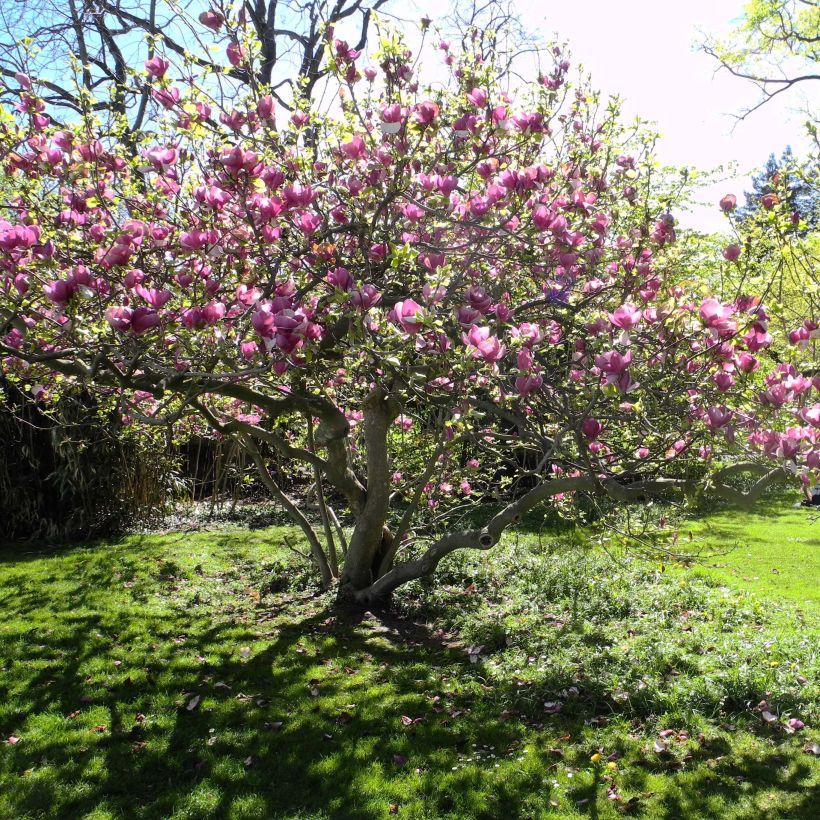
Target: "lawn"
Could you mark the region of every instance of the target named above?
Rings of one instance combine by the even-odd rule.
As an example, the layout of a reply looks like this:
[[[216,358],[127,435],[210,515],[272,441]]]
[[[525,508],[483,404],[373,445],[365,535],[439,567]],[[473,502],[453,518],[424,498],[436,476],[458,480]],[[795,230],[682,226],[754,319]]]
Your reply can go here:
[[[820,617],[820,508],[793,508],[797,496],[793,493],[761,502],[751,512],[728,509],[704,516],[683,527],[685,533],[692,532],[695,544],[718,555],[706,561],[703,571],[718,579],[729,581],[769,599],[791,601],[800,609]]]
[[[614,562],[575,539],[513,535],[493,555],[465,556],[442,567],[438,584],[418,583],[401,592],[390,615],[340,616],[283,544],[284,529],[156,535],[52,552],[0,554],[0,818],[522,818],[557,817],[816,818],[820,779],[818,620],[801,585],[813,536],[806,521],[787,509],[769,524],[772,531],[790,533],[779,553],[775,585],[763,570],[771,560],[763,521],[714,517],[755,555],[757,584],[726,569],[671,572],[635,558]],[[806,727],[790,733],[792,717]]]

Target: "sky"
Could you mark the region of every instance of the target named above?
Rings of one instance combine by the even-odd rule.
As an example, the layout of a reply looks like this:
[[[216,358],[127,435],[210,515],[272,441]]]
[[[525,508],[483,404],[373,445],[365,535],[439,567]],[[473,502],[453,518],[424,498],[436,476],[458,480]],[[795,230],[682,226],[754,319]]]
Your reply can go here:
[[[820,111],[820,87],[784,94],[741,121],[734,115],[758,102],[758,90],[749,82],[732,77],[725,70],[717,71],[717,62],[694,47],[707,33],[716,37],[728,32],[739,19],[744,3],[739,0],[681,0],[663,3],[653,0],[516,0],[516,7],[528,29],[567,40],[575,62],[591,73],[594,87],[623,97],[626,118],[637,116],[656,122],[663,137],[658,145],[659,159],[666,164],[695,166],[703,170],[724,166],[727,179],[703,191],[710,204],[680,217],[683,225],[704,230],[719,230],[725,224],[716,203],[727,192],[735,192],[740,200],[742,191],[750,189],[750,175],[761,167],[772,152],[778,155],[790,143],[798,156],[803,155],[808,144],[802,126],[807,101]],[[442,3],[420,0],[417,5],[436,19]],[[736,172],[728,170],[736,162]]]

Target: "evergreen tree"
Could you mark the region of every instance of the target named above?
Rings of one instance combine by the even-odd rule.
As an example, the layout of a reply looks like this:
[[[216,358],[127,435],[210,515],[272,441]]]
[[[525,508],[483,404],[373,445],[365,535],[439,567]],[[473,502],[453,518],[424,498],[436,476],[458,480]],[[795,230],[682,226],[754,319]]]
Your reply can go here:
[[[745,192],[745,205],[738,210],[738,216],[743,222],[747,222],[764,207],[763,198],[770,194],[786,199],[792,210],[806,226],[805,230],[816,229],[820,223],[820,193],[818,189],[818,176],[820,169],[816,160],[800,163],[795,157],[790,146],[787,146],[778,160],[773,152],[759,173],[752,177],[752,190]]]

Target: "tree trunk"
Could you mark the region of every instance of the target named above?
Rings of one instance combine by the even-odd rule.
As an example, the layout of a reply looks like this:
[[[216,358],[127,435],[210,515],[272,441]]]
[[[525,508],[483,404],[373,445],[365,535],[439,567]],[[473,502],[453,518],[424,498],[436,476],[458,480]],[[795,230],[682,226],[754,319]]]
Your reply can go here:
[[[377,578],[382,558],[392,543],[392,538],[386,524],[390,492],[387,438],[389,427],[398,414],[398,408],[382,388],[375,388],[363,403],[363,427],[366,451],[367,475],[367,486],[365,502],[356,523],[350,542],[340,582],[339,595],[340,600],[350,600],[351,593],[368,588]]]

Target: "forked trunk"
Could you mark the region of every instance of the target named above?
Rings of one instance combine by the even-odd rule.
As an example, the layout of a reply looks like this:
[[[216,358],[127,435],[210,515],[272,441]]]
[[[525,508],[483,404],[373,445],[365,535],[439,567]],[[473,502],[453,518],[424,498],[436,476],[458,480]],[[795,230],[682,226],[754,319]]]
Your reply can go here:
[[[390,596],[367,595],[367,591],[380,576],[380,570],[383,566],[383,558],[392,545],[392,535],[386,527],[376,532],[364,532],[356,539],[361,525],[357,523],[340,580],[337,595],[338,601],[343,604],[369,607],[386,603]],[[359,546],[354,552],[354,544]]]
[[[373,389],[362,405],[367,468],[367,484],[366,499],[353,531],[339,584],[339,599],[347,602],[362,590],[366,589],[378,579],[382,562],[392,545],[392,536],[386,525],[390,494],[389,467],[387,440],[389,426],[397,416],[398,410],[395,404],[384,390],[378,387]]]

